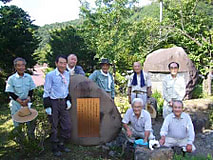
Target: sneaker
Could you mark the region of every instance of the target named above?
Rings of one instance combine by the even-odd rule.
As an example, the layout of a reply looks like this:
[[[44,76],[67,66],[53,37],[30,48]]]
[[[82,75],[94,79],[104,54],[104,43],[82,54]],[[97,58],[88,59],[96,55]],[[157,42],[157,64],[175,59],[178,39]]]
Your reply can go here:
[[[53,151],[53,155],[57,157],[63,156],[61,155],[63,154],[59,151],[55,151],[54,153]]]

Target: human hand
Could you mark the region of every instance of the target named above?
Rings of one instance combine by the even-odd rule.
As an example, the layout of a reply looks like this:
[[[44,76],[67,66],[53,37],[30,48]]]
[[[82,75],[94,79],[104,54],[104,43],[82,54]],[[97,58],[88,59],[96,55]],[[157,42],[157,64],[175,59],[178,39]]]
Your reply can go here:
[[[186,149],[187,152],[192,152],[192,145],[191,144],[187,144]]]
[[[130,129],[127,129],[127,133],[126,131],[128,137],[131,137],[133,133],[132,132]]]
[[[28,106],[28,102],[31,100],[27,99],[23,101],[23,106]]]
[[[165,137],[163,135],[159,141],[160,145],[164,145],[165,141]]]
[[[17,98],[16,100],[21,106],[25,106],[24,105],[23,101],[19,98]]]
[[[72,105],[70,101],[71,100],[67,100],[66,102],[67,108],[66,106],[66,110],[69,110],[70,109]]]
[[[45,111],[47,114],[48,115],[52,115],[52,111],[51,107],[49,107],[45,109]]]

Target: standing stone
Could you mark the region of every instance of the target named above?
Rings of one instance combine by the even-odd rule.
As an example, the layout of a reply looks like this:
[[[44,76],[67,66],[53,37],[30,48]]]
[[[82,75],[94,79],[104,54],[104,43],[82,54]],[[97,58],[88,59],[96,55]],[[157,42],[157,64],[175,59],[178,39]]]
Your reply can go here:
[[[168,64],[173,61],[179,63],[180,65],[179,72],[180,75],[184,76],[184,77],[186,84],[186,92],[185,99],[191,99],[192,95],[192,90],[194,89],[196,82],[198,78],[198,73],[193,63],[189,58],[183,48],[179,47],[174,47],[172,48],[164,49],[160,49],[149,54],[146,59],[144,63],[144,71],[149,72],[151,78],[153,91],[156,89],[161,92],[162,92],[162,81],[164,77],[168,74],[169,74]]]
[[[91,80],[81,75],[75,75],[71,77],[70,82],[70,86],[69,90],[72,100],[72,107],[70,111],[71,117],[71,141],[76,144],[85,145],[97,145],[106,143],[112,140],[117,136],[120,131],[121,127],[121,117],[119,112],[113,101],[109,95],[105,91],[100,88]]]

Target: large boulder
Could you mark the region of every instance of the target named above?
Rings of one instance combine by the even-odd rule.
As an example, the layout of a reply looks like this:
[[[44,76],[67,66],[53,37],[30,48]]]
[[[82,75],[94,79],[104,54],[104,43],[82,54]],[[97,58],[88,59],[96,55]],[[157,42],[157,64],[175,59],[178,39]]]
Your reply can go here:
[[[72,128],[71,133],[71,141],[76,144],[85,145],[97,145],[102,144],[108,142],[112,140],[116,137],[119,132],[121,128],[121,117],[119,112],[113,101],[109,95],[103,90],[97,86],[94,82],[87,78],[81,75],[74,75],[76,76],[71,76],[69,92],[70,92],[72,100],[72,107],[70,111],[71,117]]]
[[[186,92],[185,99],[191,99],[192,95],[192,90],[194,89],[196,82],[198,78],[198,73],[193,63],[189,58],[185,51],[180,47],[175,47],[171,48],[165,49],[160,49],[156,51],[155,51],[148,55],[144,63],[144,71],[149,72],[150,74],[153,86],[152,85],[153,90],[157,90],[161,92],[162,92],[162,79],[168,74],[169,74],[168,64],[173,61],[177,62],[181,65],[180,66],[179,70],[180,74],[184,76],[186,84]]]

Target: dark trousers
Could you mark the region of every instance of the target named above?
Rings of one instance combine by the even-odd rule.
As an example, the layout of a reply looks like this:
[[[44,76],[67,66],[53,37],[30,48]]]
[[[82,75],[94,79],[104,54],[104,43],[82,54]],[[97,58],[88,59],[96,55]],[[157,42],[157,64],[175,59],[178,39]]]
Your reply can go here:
[[[51,131],[51,141],[53,142],[57,142],[59,141],[58,136],[58,125],[60,125],[60,136],[62,139],[66,139],[70,138],[71,130],[71,122],[70,115],[68,110],[66,110],[66,100],[64,99],[57,99],[55,100],[51,99],[52,109],[52,114],[51,121],[50,121],[52,126]]]

